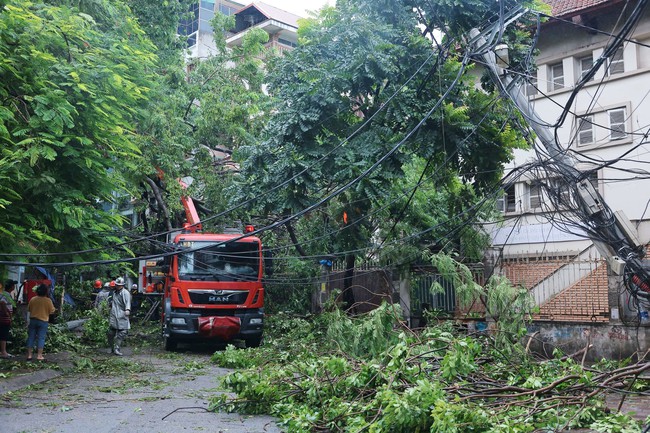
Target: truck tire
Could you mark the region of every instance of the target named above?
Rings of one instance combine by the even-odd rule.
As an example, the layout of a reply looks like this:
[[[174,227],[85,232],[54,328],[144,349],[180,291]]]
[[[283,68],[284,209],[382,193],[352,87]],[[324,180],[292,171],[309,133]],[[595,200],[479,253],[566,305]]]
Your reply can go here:
[[[260,335],[261,336],[254,337],[250,337],[246,339],[245,338],[246,347],[249,348],[255,348],[260,346],[262,342],[263,337]]]
[[[163,337],[164,349],[167,351],[174,351],[177,347],[178,342],[170,337]]]

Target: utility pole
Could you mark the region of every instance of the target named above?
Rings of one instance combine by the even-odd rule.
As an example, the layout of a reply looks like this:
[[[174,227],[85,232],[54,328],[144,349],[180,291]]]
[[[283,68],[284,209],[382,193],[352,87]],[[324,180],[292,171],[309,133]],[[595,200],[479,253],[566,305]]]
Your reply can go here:
[[[645,253],[628,221],[621,212],[613,213],[597,190],[577,169],[575,159],[557,143],[552,132],[545,121],[534,111],[523,89],[523,80],[517,75],[508,70],[507,47],[494,43],[495,35],[500,34],[505,26],[529,12],[525,9],[514,10],[499,25],[482,32],[477,29],[470,30],[470,44],[475,54],[483,63],[495,84],[503,94],[507,95],[522,114],[548,153],[552,162],[564,176],[568,185],[576,184],[573,196],[581,222],[589,227],[596,236],[590,236],[597,249],[606,260],[615,274],[623,276],[626,287],[634,297],[639,296],[650,300],[650,264],[642,259]]]

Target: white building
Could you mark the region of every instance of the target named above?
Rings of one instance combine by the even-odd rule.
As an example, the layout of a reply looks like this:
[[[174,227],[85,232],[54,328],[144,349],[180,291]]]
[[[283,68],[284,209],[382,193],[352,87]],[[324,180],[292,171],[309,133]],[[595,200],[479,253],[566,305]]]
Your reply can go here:
[[[577,168],[582,171],[592,171],[590,179],[613,211],[621,210],[629,219],[642,245],[650,243],[650,180],[642,173],[650,171],[650,144],[646,144],[650,130],[650,11],[646,10],[635,28],[619,50],[599,68],[592,80],[582,88],[573,102],[565,122],[557,131],[558,143],[578,160]],[[601,321],[615,320],[627,310],[625,295],[620,296],[622,280],[612,276],[591,240],[585,239],[575,227],[566,232],[553,225],[562,210],[549,208],[549,201],[538,181],[552,185],[553,179],[541,179],[529,174],[521,177],[512,185],[506,188],[503,199],[498,202],[505,219],[504,226],[491,226],[494,251],[490,260],[515,283],[519,283],[532,290],[541,309],[540,318],[544,320]],[[579,79],[596,61],[632,12],[636,3],[617,0],[546,0],[553,8],[552,17],[542,27],[538,43],[537,73],[527,91],[536,113],[548,124],[555,124]],[[534,151],[516,151],[513,163],[506,169],[506,173],[536,159]]]
[[[274,47],[281,51],[289,50],[296,46],[298,21],[301,17],[262,2],[254,2],[247,5],[227,0],[201,0],[193,5],[191,11],[192,18],[184,21],[179,25],[179,34],[187,36],[188,40],[188,50],[187,58],[205,58],[211,55],[215,50],[214,33],[211,22],[217,12],[230,16],[235,14],[237,27],[226,35],[228,47],[240,45],[246,32],[252,28],[260,28],[269,34],[268,47]]]

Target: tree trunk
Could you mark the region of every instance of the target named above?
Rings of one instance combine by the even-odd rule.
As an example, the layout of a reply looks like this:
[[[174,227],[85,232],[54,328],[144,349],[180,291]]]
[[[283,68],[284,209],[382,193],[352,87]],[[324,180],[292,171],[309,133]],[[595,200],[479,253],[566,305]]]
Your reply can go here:
[[[303,248],[300,245],[294,230],[289,220],[285,224],[288,233],[293,244],[293,245],[298,253],[301,257],[306,257],[307,255]]]
[[[171,222],[169,212],[164,201],[163,200],[158,187],[152,179],[145,177],[147,182],[151,188],[155,198],[163,213],[164,221],[167,231],[171,232],[172,230]]]

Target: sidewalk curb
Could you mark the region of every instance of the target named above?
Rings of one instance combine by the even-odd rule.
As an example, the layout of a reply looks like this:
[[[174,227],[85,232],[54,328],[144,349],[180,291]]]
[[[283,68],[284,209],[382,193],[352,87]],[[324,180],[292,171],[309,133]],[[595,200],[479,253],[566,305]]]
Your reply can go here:
[[[47,381],[62,375],[61,371],[49,369],[42,370],[38,370],[18,376],[12,377],[6,379],[0,380],[0,395],[1,395],[24,388],[29,386]]]

